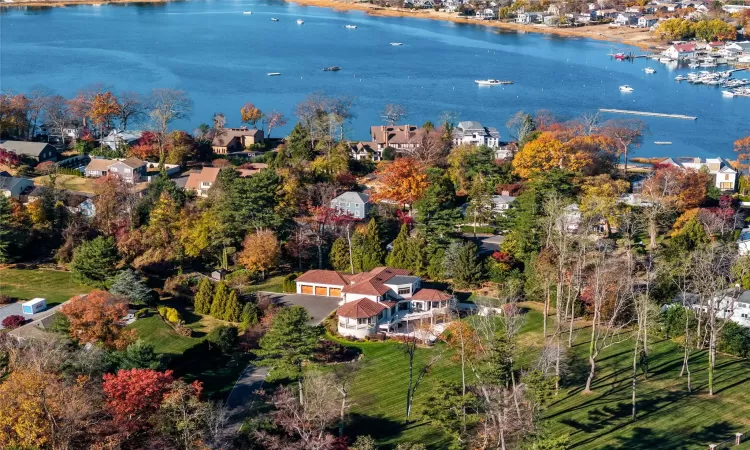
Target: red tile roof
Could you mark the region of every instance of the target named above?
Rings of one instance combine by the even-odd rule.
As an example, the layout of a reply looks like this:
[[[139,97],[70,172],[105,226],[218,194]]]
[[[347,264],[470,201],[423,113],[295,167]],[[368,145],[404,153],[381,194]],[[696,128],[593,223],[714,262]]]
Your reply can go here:
[[[337,315],[349,318],[367,318],[377,316],[382,311],[387,308],[383,305],[366,298],[362,298],[355,301],[346,303],[337,309]]]
[[[351,285],[345,286],[342,291],[344,293],[352,293],[364,295],[383,295],[391,289],[383,284],[383,283],[376,280],[367,280]]]
[[[451,300],[452,296],[444,292],[438,290],[432,289],[421,289],[413,294],[411,298],[412,300],[429,301],[444,301]]]
[[[696,47],[695,48],[695,44],[691,43],[687,43],[683,44],[673,44],[673,46],[679,53],[688,52],[694,52]]]
[[[297,278],[296,281],[301,282],[305,282],[338,286],[344,286],[348,284],[346,275],[332,270],[309,270]]]

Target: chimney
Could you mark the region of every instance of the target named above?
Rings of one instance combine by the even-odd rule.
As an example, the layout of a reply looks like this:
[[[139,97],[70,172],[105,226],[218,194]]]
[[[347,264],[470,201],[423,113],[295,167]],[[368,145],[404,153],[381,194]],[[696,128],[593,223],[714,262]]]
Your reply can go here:
[[[702,162],[700,157],[695,157],[694,159],[694,163],[697,164],[701,164],[701,162]]]
[[[510,196],[510,194],[508,190],[502,190],[501,193],[501,195],[506,196]]]
[[[386,127],[382,125],[381,129],[383,134],[384,143],[386,147],[389,145],[388,131],[386,131]]]

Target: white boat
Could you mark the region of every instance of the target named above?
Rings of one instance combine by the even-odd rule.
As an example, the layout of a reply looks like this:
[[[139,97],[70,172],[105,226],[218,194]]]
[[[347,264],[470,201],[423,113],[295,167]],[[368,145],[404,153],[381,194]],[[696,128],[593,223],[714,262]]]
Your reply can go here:
[[[250,11],[244,11],[243,14],[247,15],[251,15],[254,14]]]
[[[732,91],[724,90],[723,89],[722,94],[725,97],[733,97],[734,95],[734,93]]]
[[[688,66],[689,68],[694,69],[700,67],[700,65],[696,63],[690,63]]]
[[[654,144],[657,145],[672,145],[672,142],[670,141],[655,141]]]
[[[270,72],[266,74],[268,75],[266,76],[278,76],[282,74],[279,72]]]
[[[296,23],[300,25],[304,24],[304,21],[302,19],[298,19],[297,18]]]
[[[712,62],[704,62],[700,64],[700,67],[710,68],[713,67],[717,67],[718,65],[716,63]]]
[[[489,79],[485,80],[474,80],[476,84],[483,86],[502,85],[506,85],[513,84],[513,81],[503,80],[492,79]]]
[[[271,21],[278,22],[279,20],[279,19],[274,17],[270,19],[273,20]]]
[[[633,92],[634,90],[633,88],[627,85],[623,85],[619,87],[619,90],[622,92]]]
[[[400,42],[391,42],[390,45],[393,46],[401,46],[404,44]]]
[[[672,59],[668,57],[660,57],[659,60],[659,62],[666,63],[668,63],[672,61]]]
[[[648,67],[644,69],[644,72],[648,74],[652,74],[656,73],[656,70],[650,67]]]
[[[675,80],[679,82],[679,81],[683,81],[687,79],[687,78],[681,75],[677,75],[679,76],[675,77]]]
[[[345,25],[345,28],[350,29],[355,29],[358,27],[355,25]]]

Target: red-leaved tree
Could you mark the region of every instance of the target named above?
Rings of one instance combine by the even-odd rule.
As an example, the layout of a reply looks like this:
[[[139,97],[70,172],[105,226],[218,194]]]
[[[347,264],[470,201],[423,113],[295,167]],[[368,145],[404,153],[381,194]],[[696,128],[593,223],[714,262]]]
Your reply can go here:
[[[106,405],[112,414],[117,425],[127,431],[136,431],[144,429],[148,424],[149,419],[159,408],[174,381],[172,371],[161,372],[150,369],[132,369],[130,370],[121,370],[114,374],[104,374],[102,385],[106,400]]]

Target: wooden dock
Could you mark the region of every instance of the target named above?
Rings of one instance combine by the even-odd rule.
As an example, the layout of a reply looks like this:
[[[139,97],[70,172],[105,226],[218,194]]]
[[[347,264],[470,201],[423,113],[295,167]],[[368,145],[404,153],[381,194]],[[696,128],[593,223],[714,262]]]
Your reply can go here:
[[[636,111],[628,110],[614,109],[610,109],[600,108],[599,110],[600,112],[609,113],[624,114],[657,117],[670,118],[688,120],[697,120],[697,117],[678,114],[672,114],[649,112]]]

